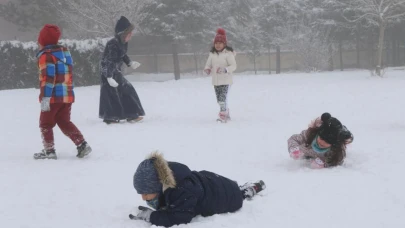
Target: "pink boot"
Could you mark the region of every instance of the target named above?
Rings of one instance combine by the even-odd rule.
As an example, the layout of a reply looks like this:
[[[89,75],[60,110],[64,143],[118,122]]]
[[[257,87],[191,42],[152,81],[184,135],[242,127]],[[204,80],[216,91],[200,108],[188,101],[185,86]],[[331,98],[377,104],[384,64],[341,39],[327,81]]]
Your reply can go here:
[[[225,123],[229,120],[230,120],[229,112],[229,108],[227,111],[220,111],[219,113],[219,117],[218,121],[220,121],[224,123]]]

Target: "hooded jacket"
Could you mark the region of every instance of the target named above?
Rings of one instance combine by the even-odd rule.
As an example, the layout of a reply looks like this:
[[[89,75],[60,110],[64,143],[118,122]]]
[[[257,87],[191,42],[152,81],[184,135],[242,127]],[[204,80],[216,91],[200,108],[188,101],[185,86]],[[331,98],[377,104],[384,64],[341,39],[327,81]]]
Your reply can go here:
[[[50,103],[73,103],[75,99],[74,92],[73,78],[72,74],[73,62],[71,55],[69,51],[66,47],[59,45],[47,45],[43,49],[37,53],[39,73],[40,89],[39,101],[41,101],[43,97],[50,97]]]
[[[241,208],[243,203],[243,196],[238,184],[234,181],[217,174],[207,171],[191,171],[186,165],[179,163],[166,161],[161,154],[154,152],[148,159],[154,159],[154,166],[158,174],[158,177],[162,185],[162,190],[159,201],[159,209],[153,212],[150,217],[150,221],[153,225],[169,227],[174,225],[185,224],[190,222],[196,215],[207,216],[223,213],[234,212]]]
[[[316,162],[316,166],[311,165],[311,167],[324,168],[332,166],[327,162],[327,158],[331,156],[334,152],[331,150],[327,150],[324,152],[318,152],[313,149],[311,145],[307,145],[307,141],[309,129],[321,128],[323,122],[320,117],[315,119],[308,125],[308,129],[302,131],[298,134],[293,134],[288,140],[288,152],[291,153],[298,150],[304,154],[304,158]],[[345,145],[352,143],[353,139],[353,135],[343,124],[338,131],[342,137],[344,132],[343,140]],[[339,161],[337,165],[342,165],[344,162],[344,156],[341,161]],[[338,133],[336,132],[335,138],[338,138]]]
[[[132,84],[123,76],[122,69],[123,63],[129,67],[131,60],[127,54],[128,43],[123,41],[123,39],[128,33],[132,31],[133,26],[125,17],[121,17],[117,22],[115,30],[116,34],[112,39],[108,41],[101,58],[100,65],[100,79],[101,84],[99,110],[99,118],[106,120],[111,120],[116,121],[126,119],[135,119],[140,116],[144,116],[145,112],[140,101],[139,97]],[[108,78],[112,78],[120,85],[117,87],[111,87],[108,82]]]

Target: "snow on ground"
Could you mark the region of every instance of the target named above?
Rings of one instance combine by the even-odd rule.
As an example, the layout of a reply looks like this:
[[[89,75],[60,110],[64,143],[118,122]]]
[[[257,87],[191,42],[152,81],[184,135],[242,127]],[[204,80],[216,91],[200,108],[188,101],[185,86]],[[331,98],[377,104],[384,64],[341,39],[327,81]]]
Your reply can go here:
[[[67,228],[78,227],[151,227],[146,222],[128,220],[128,214],[136,212],[137,205],[145,205],[132,186],[132,176],[138,164],[153,150],[161,150],[167,159],[184,163],[194,170],[211,170],[242,183],[263,178],[268,188],[252,201],[245,202],[244,206],[238,213],[219,215],[207,218],[196,217],[191,224],[179,226],[196,228],[209,227],[327,227],[332,228],[357,227],[382,227],[399,228],[405,226],[405,185],[403,179],[405,171],[405,155],[402,144],[405,137],[405,111],[403,99],[405,95],[405,70],[391,70],[384,78],[370,77],[368,71],[355,71],[307,74],[257,75],[237,75],[229,97],[232,121],[226,124],[215,123],[218,108],[209,78],[186,79],[177,81],[155,82],[133,82],[142,101],[147,115],[144,123],[107,126],[98,119],[99,86],[76,88],[77,100],[72,109],[72,120],[78,126],[93,149],[91,156],[82,160],[77,160],[75,146],[55,127],[56,149],[60,159],[55,161],[36,161],[32,159],[32,154],[41,150],[41,139],[38,127],[39,107],[37,89],[28,89],[0,91],[1,117],[2,122],[0,134],[1,153],[0,166],[0,220],[3,227]],[[354,133],[354,143],[349,146],[347,160],[343,167],[321,170],[312,170],[289,158],[287,151],[287,139],[293,134],[305,129],[310,121],[326,111],[339,119]]]

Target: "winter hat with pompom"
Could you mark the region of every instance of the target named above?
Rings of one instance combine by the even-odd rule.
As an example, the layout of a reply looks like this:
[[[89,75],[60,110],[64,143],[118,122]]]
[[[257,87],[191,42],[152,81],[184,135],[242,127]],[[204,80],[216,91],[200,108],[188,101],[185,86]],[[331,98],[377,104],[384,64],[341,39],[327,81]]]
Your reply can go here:
[[[43,46],[52,45],[54,45],[58,43],[61,35],[61,32],[58,26],[53,24],[46,24],[41,30],[38,37],[38,43]]]
[[[226,46],[227,42],[227,39],[225,30],[222,28],[218,28],[217,31],[216,35],[214,39],[214,45],[217,42],[221,42],[225,44]]]
[[[318,135],[326,142],[332,145],[335,145],[339,143],[342,143],[349,139],[353,137],[351,133],[347,129],[337,118],[331,116],[331,114],[327,113],[323,113],[321,117],[322,123],[319,130]]]

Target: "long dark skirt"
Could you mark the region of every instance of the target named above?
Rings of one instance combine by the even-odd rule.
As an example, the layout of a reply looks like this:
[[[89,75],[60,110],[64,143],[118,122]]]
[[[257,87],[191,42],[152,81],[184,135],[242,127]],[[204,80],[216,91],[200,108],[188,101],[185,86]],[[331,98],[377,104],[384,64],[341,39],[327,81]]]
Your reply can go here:
[[[115,121],[120,120],[137,118],[145,115],[145,113],[138,95],[135,89],[129,81],[128,81],[123,77],[118,81],[119,86],[115,88],[110,86],[106,80],[103,80],[100,91],[100,96],[99,117],[104,120],[108,120]]]

